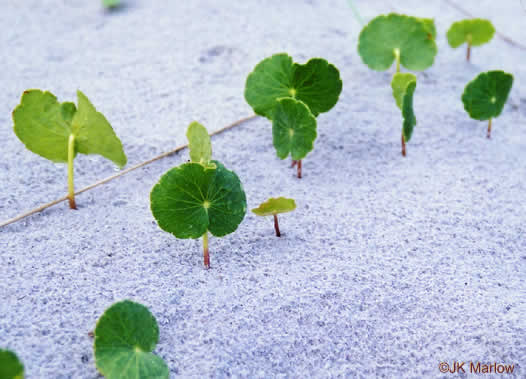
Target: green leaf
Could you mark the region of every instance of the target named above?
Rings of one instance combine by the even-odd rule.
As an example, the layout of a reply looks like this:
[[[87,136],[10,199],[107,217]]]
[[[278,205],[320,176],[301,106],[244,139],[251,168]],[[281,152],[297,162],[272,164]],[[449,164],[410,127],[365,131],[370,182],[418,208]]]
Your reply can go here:
[[[114,8],[119,6],[120,4],[120,0],[103,0],[103,6],[107,8]]]
[[[416,18],[423,23],[425,28],[428,33],[428,38],[430,38],[436,41],[436,37],[437,33],[435,24],[434,19],[426,18]]]
[[[261,61],[247,78],[245,89],[245,99],[255,112],[272,120],[275,108],[279,99],[285,97],[291,97],[302,101],[309,107],[313,115],[317,116],[321,113],[329,111],[337,102],[342,89],[342,82],[335,66],[320,58],[313,58],[303,65],[293,62],[291,57],[284,53],[274,55]]]
[[[401,64],[408,69],[418,71],[424,70],[432,65],[437,51],[437,47],[434,38],[429,38],[429,34],[433,34],[430,21],[408,16],[391,13],[387,16],[381,15],[372,20],[360,33],[358,51],[364,63],[373,70],[382,71],[389,69],[395,60],[399,51]]]
[[[468,19],[453,23],[447,33],[448,44],[453,48],[456,48],[465,43],[469,43],[473,46],[480,46],[490,41],[493,37],[495,32],[495,28],[489,20],[481,19]]]
[[[24,379],[24,368],[22,364],[19,360],[15,353],[7,350],[0,349],[0,379]]]
[[[152,212],[160,227],[178,238],[199,238],[208,230],[214,235],[220,237],[234,232],[245,216],[246,210],[246,197],[241,183],[237,175],[232,171],[227,170],[222,164],[216,161],[211,161],[216,165],[217,169],[208,169],[197,163],[186,163],[170,170],[162,176],[160,180],[153,188],[150,196]]]
[[[462,97],[464,108],[471,118],[482,121],[497,117],[500,115],[507,100],[513,84],[513,75],[500,71],[489,71],[478,75],[474,80],[467,84]]]
[[[210,162],[212,154],[211,140],[207,130],[205,127],[197,122],[192,122],[189,126],[186,135],[188,139],[189,143],[190,157],[192,162],[201,164],[206,167],[210,166]]]
[[[150,352],[155,348],[159,338],[159,331],[157,323],[154,317],[147,308],[140,304],[126,300],[114,304],[104,312],[98,321],[94,333],[95,337],[94,348],[97,369],[107,378],[132,379],[169,378],[169,370],[163,359]]]
[[[391,84],[393,91],[393,97],[395,98],[397,106],[402,110],[403,104],[403,100],[408,87],[409,83],[413,81],[416,82],[416,76],[410,73],[396,73],[393,77]]]
[[[395,98],[397,106],[401,109],[403,118],[404,119],[402,131],[406,142],[409,142],[415,125],[416,125],[416,118],[413,109],[413,97],[416,86],[416,78],[413,74],[407,73],[396,73],[393,77],[391,85],[393,90],[393,97]]]
[[[315,140],[317,136],[316,128],[317,124],[316,119],[312,114],[307,106],[303,102],[290,98],[283,98],[278,101],[274,116],[273,125],[273,143],[276,149],[279,159],[285,159],[290,153],[293,160],[301,160],[313,149]]]
[[[53,94],[36,89],[23,92],[21,103],[13,110],[14,132],[30,151],[54,162],[68,162],[68,139],[71,134],[75,134],[75,153],[94,154],[99,154],[113,161],[122,168],[126,163],[126,158],[120,141],[116,136],[111,126],[101,113],[97,112],[85,95],[78,91],[78,110],[74,104],[69,102],[59,103]]]
[[[259,216],[266,216],[284,213],[292,211],[296,209],[296,202],[292,199],[281,197],[276,198],[271,198],[264,202],[260,204],[258,208],[252,209],[252,212]]]
[[[78,109],[72,121],[72,130],[75,135],[76,145],[76,149],[79,153],[88,154],[98,154],[112,161],[121,168],[126,164],[127,160],[121,142],[104,116],[99,112],[97,112],[95,108],[88,99],[81,91],[77,91],[78,103]]]
[[[66,103],[60,104],[55,96],[49,92],[44,92],[40,90],[28,90],[23,93],[20,104],[13,110],[14,131],[17,136],[25,145],[27,149],[41,156],[54,162],[67,162],[68,158],[68,153],[67,149],[69,136],[72,132],[71,125],[72,114],[74,114],[74,106],[70,103]]]
[[[404,96],[403,100],[402,115],[404,119],[402,131],[406,142],[410,141],[414,128],[417,123],[413,108],[413,97],[416,87],[416,81],[409,83]]]

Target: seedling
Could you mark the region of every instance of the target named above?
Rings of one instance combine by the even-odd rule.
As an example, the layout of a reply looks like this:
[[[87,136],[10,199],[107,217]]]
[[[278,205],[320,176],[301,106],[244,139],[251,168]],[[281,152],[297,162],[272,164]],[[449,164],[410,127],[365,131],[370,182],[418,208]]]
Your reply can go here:
[[[281,237],[281,233],[279,227],[278,218],[277,214],[283,213],[290,212],[296,209],[296,204],[294,200],[282,197],[276,198],[271,198],[264,202],[260,204],[258,208],[252,209],[252,212],[259,216],[268,216],[272,215],[274,219],[274,226],[277,237]]]
[[[290,98],[283,98],[278,101],[274,113],[274,117],[272,130],[273,134],[273,143],[279,158],[284,159],[290,154],[293,160],[297,162],[297,177],[302,178],[302,159],[306,157],[309,152],[313,150],[315,140],[317,136],[316,128],[317,124],[316,118],[312,114],[309,109],[303,102]]]
[[[103,6],[106,8],[111,9],[116,8],[120,6],[121,2],[120,0],[102,0]]]
[[[393,90],[393,96],[395,99],[397,106],[401,109],[403,118],[403,123],[401,139],[402,154],[405,158],[406,155],[406,142],[409,142],[416,124],[416,118],[413,109],[413,97],[416,86],[416,78],[413,74],[407,73],[396,73],[393,78],[391,85]]]
[[[24,367],[16,355],[16,354],[8,350],[0,349],[0,379],[24,379]]]
[[[474,80],[467,84],[462,97],[464,108],[471,118],[482,121],[488,120],[487,139],[491,138],[492,119],[497,117],[501,114],[510,92],[513,84],[513,75],[500,71],[489,71],[478,75]]]
[[[285,53],[281,53],[262,60],[248,76],[245,87],[245,98],[248,104],[254,109],[255,113],[273,120],[273,115],[279,99],[287,97],[302,101],[308,106],[313,115],[317,117],[320,113],[327,112],[334,107],[337,102],[342,89],[342,82],[335,66],[320,58],[314,58],[303,64],[294,63],[291,57]]]
[[[425,70],[433,64],[437,49],[435,41],[436,31],[433,19],[423,19],[393,13],[378,16],[362,29],[359,38],[358,51],[364,63],[370,68],[377,71],[384,71],[388,69],[396,62],[396,72],[400,72],[400,64],[409,70],[420,71]]]
[[[158,325],[154,317],[145,306],[131,301],[126,300],[114,304],[106,310],[97,322],[94,334],[94,351],[96,366],[100,373],[109,379],[135,378],[133,379],[169,378],[169,370],[163,359],[152,353],[159,339],[159,332]]]
[[[283,53],[274,55],[261,61],[247,79],[245,89],[245,98],[257,114],[264,116],[273,121],[273,141],[279,157],[284,160],[290,152],[293,160],[292,168],[297,165],[297,175],[300,179],[302,175],[302,159],[312,150],[314,140],[316,136],[316,118],[320,113],[329,111],[337,102],[342,89],[342,82],[335,66],[320,58],[311,59],[304,65],[294,63],[291,57]]]
[[[209,143],[198,130],[203,127],[196,123],[191,123],[187,134],[190,140],[190,154],[192,162],[183,164],[168,171],[153,188],[150,196],[152,213],[161,228],[179,238],[184,239],[191,238],[195,239],[203,237],[204,266],[210,268],[208,241],[208,232],[217,237],[222,237],[235,231],[245,216],[246,210],[246,197],[241,183],[237,175],[216,161],[206,161],[211,154],[207,147]],[[194,137],[199,133],[201,137]]]
[[[59,103],[53,94],[39,90],[29,90],[24,92],[20,103],[13,112],[14,132],[30,151],[54,162],[68,162],[68,196],[70,208],[76,209],[74,185],[74,159],[77,153],[90,154],[98,154],[112,161],[122,168],[127,161],[121,142],[115,134],[111,126],[104,116],[98,112],[82,92],[77,91],[78,103],[78,108],[70,102]]]
[[[489,20],[483,19],[468,19],[453,23],[447,33],[448,44],[453,48],[457,48],[465,43],[467,44],[466,60],[470,62],[471,50],[471,46],[479,46],[489,42],[493,37],[495,33],[495,28]]]

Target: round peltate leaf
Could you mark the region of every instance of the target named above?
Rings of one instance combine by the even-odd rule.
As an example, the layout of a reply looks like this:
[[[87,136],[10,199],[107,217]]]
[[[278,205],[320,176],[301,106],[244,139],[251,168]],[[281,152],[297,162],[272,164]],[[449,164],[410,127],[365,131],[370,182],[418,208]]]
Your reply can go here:
[[[169,370],[165,363],[162,359],[150,352],[155,348],[159,338],[159,330],[156,320],[147,308],[140,304],[126,300],[112,305],[98,320],[94,333],[95,337],[94,348],[97,369],[107,378],[132,379],[169,378]]]
[[[196,163],[187,163],[168,171],[153,188],[150,196],[152,212],[160,227],[178,238],[200,238],[207,230],[216,236],[223,236],[234,232],[245,216],[246,210],[246,197],[241,182],[235,173],[226,169],[222,164],[216,161],[211,161],[216,165],[215,169],[206,167]]]
[[[437,51],[437,47],[434,38],[430,38],[434,32],[433,26],[428,19],[421,20],[417,18],[393,13],[386,16],[382,15],[377,17],[364,27],[360,34],[358,49],[364,63],[373,70],[382,71],[389,69],[392,65],[396,58],[399,51],[401,64],[408,69],[418,71],[424,70],[432,65]]]
[[[0,349],[0,379],[24,379],[24,368],[22,364],[19,360],[15,353],[7,350]]]
[[[296,209],[296,204],[294,199],[292,199],[281,197],[276,198],[271,198],[264,202],[260,204],[258,208],[252,209],[252,212],[259,216],[267,216],[282,213],[290,212]]]
[[[490,41],[493,37],[495,32],[495,28],[489,20],[481,19],[469,19],[453,23],[447,33],[448,44],[453,48],[456,48],[465,43],[469,43],[473,46],[480,46]]]
[[[513,75],[501,71],[491,71],[479,74],[476,78],[467,85],[462,96],[462,100],[465,108],[471,118],[478,120],[486,120],[497,117],[501,114],[513,84]]]
[[[307,106],[303,102],[290,98],[282,98],[277,103],[273,123],[273,143],[276,149],[279,159],[285,159],[290,153],[293,160],[301,160],[313,149],[315,140],[317,136],[316,128],[317,124],[316,119],[312,114]]]
[[[285,97],[291,97],[303,101],[310,109],[314,116],[330,110],[337,102],[342,89],[342,82],[335,66],[320,58],[311,59],[304,65],[293,62],[291,57],[286,54],[277,54],[261,61],[247,78],[245,89],[245,99],[255,112],[272,120],[274,112],[278,99]]]

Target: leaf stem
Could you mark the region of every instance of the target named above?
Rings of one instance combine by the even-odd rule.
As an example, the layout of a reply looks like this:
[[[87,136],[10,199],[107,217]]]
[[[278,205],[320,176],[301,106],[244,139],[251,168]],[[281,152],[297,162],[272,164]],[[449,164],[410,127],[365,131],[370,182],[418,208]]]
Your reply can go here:
[[[75,138],[74,134],[70,134],[68,141],[68,197],[70,209],[77,209],[75,200],[74,179],[74,169],[75,147]]]
[[[402,152],[402,156],[406,157],[406,143],[405,138],[403,134],[403,131],[402,133],[401,140]]]
[[[297,163],[297,176],[300,180],[302,177],[302,160],[298,160]]]
[[[206,231],[203,236],[203,245],[204,261],[204,265],[206,269],[210,268],[209,248],[208,245],[208,231]]]
[[[396,72],[399,73],[400,71],[400,50],[399,48],[395,48],[394,51],[394,53],[396,61]]]
[[[279,227],[277,214],[273,214],[274,220],[274,226],[276,234],[277,237],[281,237],[281,235]]]
[[[293,168],[297,165],[297,161],[296,160],[292,160],[291,167],[292,168]]]
[[[470,62],[471,50],[471,44],[472,43],[468,42],[467,47],[466,58],[467,62]]]
[[[355,5],[353,0],[348,0],[348,3],[353,13],[355,18],[361,25],[361,26],[365,26],[365,23],[358,10],[356,6]]]
[[[491,139],[491,135],[492,123],[492,119],[490,118],[488,122],[487,137],[489,139]]]

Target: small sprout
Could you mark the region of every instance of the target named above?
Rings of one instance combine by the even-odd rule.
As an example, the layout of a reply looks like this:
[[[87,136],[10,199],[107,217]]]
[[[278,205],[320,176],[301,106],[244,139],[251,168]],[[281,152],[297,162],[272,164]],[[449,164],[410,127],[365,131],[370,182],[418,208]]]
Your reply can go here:
[[[407,73],[396,73],[393,78],[391,85],[393,90],[393,96],[395,99],[397,106],[401,109],[403,118],[404,119],[403,124],[401,140],[402,150],[402,155],[406,157],[406,142],[409,142],[416,124],[416,118],[413,109],[413,97],[416,86],[416,78],[413,74]]]
[[[39,90],[29,90],[24,92],[20,103],[13,112],[14,130],[17,136],[29,150],[41,156],[54,162],[68,162],[68,195],[70,208],[76,209],[73,175],[73,162],[77,153],[90,154],[98,154],[112,161],[122,168],[127,161],[121,142],[115,134],[111,126],[104,116],[98,112],[82,92],[77,91],[78,103],[78,108],[71,102],[59,103],[53,94]]]
[[[489,71],[478,75],[474,80],[467,84],[462,97],[464,108],[471,118],[482,121],[488,120],[487,138],[491,138],[492,119],[497,117],[501,114],[510,92],[513,84],[513,75],[500,71]]]
[[[121,4],[121,0],[102,0],[103,6],[108,9],[111,9],[119,7]]]
[[[303,102],[290,98],[283,98],[278,101],[274,114],[273,126],[272,130],[273,134],[273,143],[276,149],[277,154],[280,159],[284,159],[290,154],[293,161],[297,161],[297,174],[298,178],[302,178],[302,159],[313,149],[315,140],[317,136],[316,128],[317,124],[316,118],[312,114],[309,109]]]
[[[370,68],[377,71],[386,71],[396,61],[397,72],[400,72],[400,64],[409,70],[420,71],[425,70],[433,64],[437,49],[435,41],[436,30],[433,19],[424,19],[391,13],[392,14],[378,16],[362,29],[359,39],[358,51],[364,63]]]
[[[106,310],[97,322],[95,330],[94,351],[96,366],[100,373],[109,379],[126,378],[142,379],[157,378],[169,378],[169,370],[163,359],[152,353],[159,339],[159,332],[158,325],[154,317],[145,306],[131,301],[126,300],[114,304]]]
[[[277,238],[281,236],[279,227],[277,214],[290,212],[296,209],[296,204],[294,200],[282,197],[276,198],[271,198],[264,202],[260,204],[258,208],[252,209],[252,212],[259,216],[268,216],[272,215],[274,219],[274,225]]]
[[[320,58],[314,58],[303,64],[294,63],[289,55],[284,53],[274,55],[261,61],[247,77],[244,96],[247,102],[254,110],[256,114],[266,117],[271,120],[279,99],[286,97],[294,98],[301,101],[307,105],[314,116],[332,109],[337,102],[342,89],[342,83],[339,72],[335,66]]]
[[[453,48],[457,48],[467,42],[467,50],[466,57],[467,61],[470,61],[471,51],[471,46],[479,46],[489,42],[493,37],[495,33],[495,28],[489,20],[481,19],[468,19],[453,23],[447,33],[448,44]]]
[[[0,349],[0,379],[24,379],[24,367],[16,355],[16,354],[8,350]]]
[[[215,168],[215,165],[211,161],[212,152],[211,141],[209,134],[205,127],[197,122],[192,122],[189,126],[186,134],[189,141],[189,146],[191,162],[198,163],[204,166],[204,167]]]
[[[192,162],[183,164],[168,171],[153,188],[150,196],[152,213],[161,228],[177,237],[182,239],[203,237],[204,266],[210,268],[210,263],[208,244],[208,231],[219,238],[235,231],[245,216],[246,210],[246,197],[241,183],[237,175],[216,161],[211,161],[206,165]],[[190,130],[196,128],[192,123],[188,134],[191,138],[191,154],[195,153],[193,158],[202,160],[204,155],[199,155],[196,151],[208,151],[203,146],[195,147],[198,139],[194,139],[194,132]],[[208,144],[204,138],[203,145]]]

